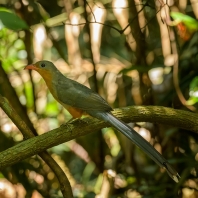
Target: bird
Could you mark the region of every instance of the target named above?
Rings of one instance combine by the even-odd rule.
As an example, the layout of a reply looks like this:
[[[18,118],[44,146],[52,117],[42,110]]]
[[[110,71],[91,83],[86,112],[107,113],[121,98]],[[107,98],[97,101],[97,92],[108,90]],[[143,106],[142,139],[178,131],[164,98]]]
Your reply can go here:
[[[138,133],[128,125],[116,117],[111,113],[113,110],[107,102],[99,94],[87,87],[73,80],[68,78],[61,73],[52,62],[46,60],[42,60],[37,62],[33,64],[28,65],[23,69],[33,70],[37,71],[41,76],[44,80],[49,90],[55,99],[71,114],[74,119],[81,118],[82,115],[87,114],[93,117],[106,122],[119,131],[128,138],[136,145],[141,149],[154,161],[161,167],[165,169],[170,177],[176,182],[178,182],[180,177],[178,173],[175,170],[163,156],[147,141]]]

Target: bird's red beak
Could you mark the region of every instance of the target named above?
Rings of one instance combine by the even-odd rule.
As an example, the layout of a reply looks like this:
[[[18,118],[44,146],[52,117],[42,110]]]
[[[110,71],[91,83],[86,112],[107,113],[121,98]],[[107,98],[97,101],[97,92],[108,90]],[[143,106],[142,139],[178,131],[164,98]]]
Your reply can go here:
[[[29,64],[31,65],[27,65],[24,69],[32,70],[36,70],[37,69],[35,65],[33,64]]]

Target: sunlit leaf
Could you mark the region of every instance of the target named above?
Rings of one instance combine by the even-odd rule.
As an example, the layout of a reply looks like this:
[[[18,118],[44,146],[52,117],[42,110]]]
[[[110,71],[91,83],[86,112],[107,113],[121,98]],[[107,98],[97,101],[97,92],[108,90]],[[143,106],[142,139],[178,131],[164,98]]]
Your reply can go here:
[[[52,115],[57,115],[58,113],[58,107],[56,102],[50,102],[49,104],[48,102],[45,110],[47,111],[45,111],[46,115],[49,115],[47,116]]]
[[[178,23],[182,22],[185,26],[191,30],[195,30],[194,31],[198,30],[198,21],[195,19],[187,15],[183,14],[179,12],[171,12],[170,14],[173,19],[178,21]]]
[[[0,8],[0,19],[4,26],[8,28],[9,29],[16,31],[23,29],[27,29],[29,28],[25,21],[24,21],[16,15],[8,10]]]
[[[190,89],[191,91],[194,90],[198,90],[198,77],[196,77],[191,81],[190,85]]]
[[[190,97],[187,102],[188,105],[193,105],[198,102],[198,77],[197,77],[193,78],[193,79],[190,84],[190,91],[189,93]]]
[[[198,101],[198,97],[192,97],[194,96],[190,97],[188,101],[185,103],[188,105],[193,105],[197,103]]]
[[[32,108],[33,106],[34,101],[33,96],[31,83],[26,83],[24,89],[25,87],[26,97],[26,105],[27,107]]]
[[[1,172],[0,174],[0,178],[4,178],[4,176]]]

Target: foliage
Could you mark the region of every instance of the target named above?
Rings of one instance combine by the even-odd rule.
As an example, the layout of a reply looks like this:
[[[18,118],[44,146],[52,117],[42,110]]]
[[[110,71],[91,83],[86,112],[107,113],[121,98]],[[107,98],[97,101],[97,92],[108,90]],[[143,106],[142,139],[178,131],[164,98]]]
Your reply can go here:
[[[9,29],[16,31],[24,29],[28,29],[29,28],[25,21],[21,20],[18,16],[6,9],[4,9],[0,8],[0,18],[3,25]]]
[[[24,66],[39,59],[47,59],[53,61],[62,72],[69,77],[95,89],[108,101],[113,108],[134,105],[158,105],[180,109],[197,111],[198,105],[197,95],[198,91],[198,47],[198,25],[196,13],[191,8],[196,9],[197,4],[188,4],[181,13],[178,1],[173,5],[161,4],[163,1],[144,1],[136,6],[134,1],[121,1],[127,4],[116,4],[117,1],[72,1],[54,0],[24,1],[19,0],[11,1],[5,0],[0,6],[0,94],[6,97],[29,127],[41,134],[58,127],[72,117],[54,99],[46,88],[45,83],[37,73],[24,71]],[[161,125],[154,123],[136,123],[131,125],[164,155],[181,175],[181,182],[177,185],[171,180],[168,175],[162,170],[140,150],[118,132],[111,128],[105,129],[49,149],[49,151],[68,177],[72,186],[74,197],[155,197],[196,197],[198,188],[197,173],[197,133],[169,126]],[[37,156],[32,157],[1,171],[0,177],[5,178],[13,184],[13,188],[19,195],[24,188],[26,192],[20,197],[62,197],[57,178],[47,165]],[[1,127],[0,136],[0,152],[22,141],[23,137],[20,132],[1,110],[0,123]],[[103,13],[103,21],[99,21],[97,13]],[[14,184],[22,184],[19,191]],[[169,8],[178,11],[170,13]],[[138,8],[135,14],[133,8]],[[0,192],[0,197],[6,196]],[[102,27],[101,34],[98,27]],[[138,12],[143,7],[143,12]],[[180,97],[180,91],[184,99]]]

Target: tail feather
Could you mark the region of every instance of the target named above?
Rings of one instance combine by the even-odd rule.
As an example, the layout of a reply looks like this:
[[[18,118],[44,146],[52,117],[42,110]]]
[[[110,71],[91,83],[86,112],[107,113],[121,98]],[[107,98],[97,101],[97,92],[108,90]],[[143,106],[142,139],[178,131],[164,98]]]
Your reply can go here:
[[[104,120],[109,123],[118,130],[122,133],[127,137],[135,144],[140,148],[152,159],[161,167],[165,168],[170,177],[176,182],[178,182],[180,177],[179,175],[171,166],[163,156],[140,135],[134,130],[126,124],[114,116],[110,113],[101,113],[99,117],[100,117],[100,119]]]

